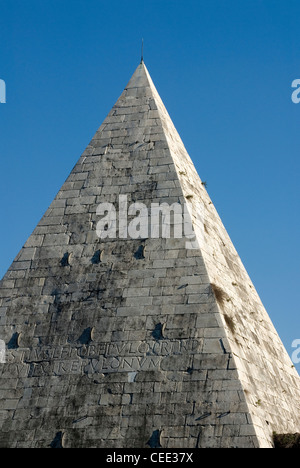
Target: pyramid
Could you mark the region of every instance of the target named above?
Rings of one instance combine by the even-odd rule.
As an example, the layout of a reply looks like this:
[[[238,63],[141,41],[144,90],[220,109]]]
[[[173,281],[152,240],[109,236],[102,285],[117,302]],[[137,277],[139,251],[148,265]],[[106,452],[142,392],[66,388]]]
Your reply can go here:
[[[0,446],[12,448],[92,448],[254,448],[273,447],[273,432],[286,434],[300,432],[300,392],[299,377],[211,201],[142,61],[122,94],[82,155],[51,205],[0,283],[0,338],[5,344],[5,362],[0,363]]]

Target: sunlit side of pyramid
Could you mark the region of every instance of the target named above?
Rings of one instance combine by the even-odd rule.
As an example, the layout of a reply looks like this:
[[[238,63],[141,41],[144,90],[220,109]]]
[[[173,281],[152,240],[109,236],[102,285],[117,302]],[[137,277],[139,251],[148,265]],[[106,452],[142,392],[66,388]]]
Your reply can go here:
[[[270,320],[155,88],[143,61],[138,67],[123,93],[88,146],[48,210],[2,280],[0,286],[0,338],[6,342],[6,363],[0,365],[0,447],[26,447],[187,448],[272,447],[272,433],[300,433],[300,404],[299,377]],[[152,203],[187,204],[196,235],[196,248],[187,248],[187,238],[144,237],[135,239],[122,237],[118,228],[114,238],[99,239],[96,230],[100,217],[96,207],[103,203],[112,203],[118,210],[126,195],[128,204],[141,203],[150,208]]]

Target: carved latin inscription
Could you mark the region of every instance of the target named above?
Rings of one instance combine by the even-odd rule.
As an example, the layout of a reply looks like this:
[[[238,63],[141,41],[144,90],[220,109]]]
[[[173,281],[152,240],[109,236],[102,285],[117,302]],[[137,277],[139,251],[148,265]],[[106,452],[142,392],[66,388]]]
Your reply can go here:
[[[161,370],[175,370],[180,366],[186,367],[191,356],[199,353],[202,344],[200,340],[191,339],[193,340],[176,340],[144,341],[105,343],[85,345],[46,347],[37,348],[30,350],[23,350],[22,359],[30,368],[29,373],[29,377],[34,377],[44,375],[88,374],[86,375],[122,372],[131,372]]]

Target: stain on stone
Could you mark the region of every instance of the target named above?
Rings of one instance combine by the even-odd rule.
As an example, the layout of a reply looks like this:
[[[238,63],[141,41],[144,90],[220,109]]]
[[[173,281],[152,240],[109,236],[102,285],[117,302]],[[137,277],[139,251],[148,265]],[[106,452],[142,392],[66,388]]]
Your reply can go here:
[[[95,265],[101,263],[101,256],[102,252],[101,250],[97,250],[94,254],[94,255],[91,260],[91,263]]]
[[[57,433],[53,441],[51,442],[50,447],[55,449],[59,448],[63,448],[63,435],[65,435],[61,432],[57,432]]]
[[[227,325],[230,330],[234,335],[236,331],[236,326],[234,321],[232,317],[231,318],[228,314],[224,314],[224,318]]]
[[[17,332],[15,332],[12,336],[10,340],[7,345],[7,348],[11,350],[12,349],[18,349],[19,347],[19,337],[21,335]]]
[[[60,262],[60,264],[63,268],[64,267],[70,266],[70,262],[71,254],[68,252],[66,252]]]
[[[53,304],[54,310],[53,309],[54,315],[53,313],[54,317],[53,316],[52,321],[56,321],[57,319],[57,315],[58,315],[62,312],[62,308],[63,308],[61,300],[62,296],[62,294],[58,289],[54,289],[51,293],[51,296],[54,296],[54,300]]]
[[[94,330],[90,327],[88,328],[86,328],[81,335],[78,340],[79,343],[83,345],[88,345],[91,343],[92,339],[92,330]]]
[[[164,339],[164,331],[166,324],[164,324],[158,323],[155,327],[155,328],[152,333],[153,338],[158,341]]]
[[[300,447],[300,435],[299,433],[291,434],[279,434],[273,433],[274,448],[279,449],[299,449]]]
[[[142,244],[135,253],[134,256],[134,258],[137,260],[141,260],[145,259],[144,252],[145,248]]]
[[[151,448],[162,448],[160,441],[161,434],[159,430],[155,430],[152,434],[152,435],[148,442],[147,443],[150,447]]]
[[[223,307],[227,299],[228,299],[226,294],[224,290],[220,287],[212,283],[211,286],[211,288],[215,296],[218,303],[221,307]]]

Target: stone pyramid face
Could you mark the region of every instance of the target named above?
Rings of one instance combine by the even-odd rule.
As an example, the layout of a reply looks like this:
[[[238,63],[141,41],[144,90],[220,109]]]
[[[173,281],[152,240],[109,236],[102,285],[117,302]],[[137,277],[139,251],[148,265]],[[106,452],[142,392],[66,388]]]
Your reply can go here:
[[[133,448],[272,447],[272,431],[279,433],[300,432],[300,403],[299,378],[270,320],[154,86],[145,65],[141,63],[121,96],[83,154],[48,210],[2,280],[0,286],[0,338],[5,344],[5,358],[0,366],[0,447],[82,447]],[[192,221],[194,232],[180,236],[180,223],[186,218]],[[161,220],[156,211],[163,204],[173,208],[170,217],[165,210]]]

